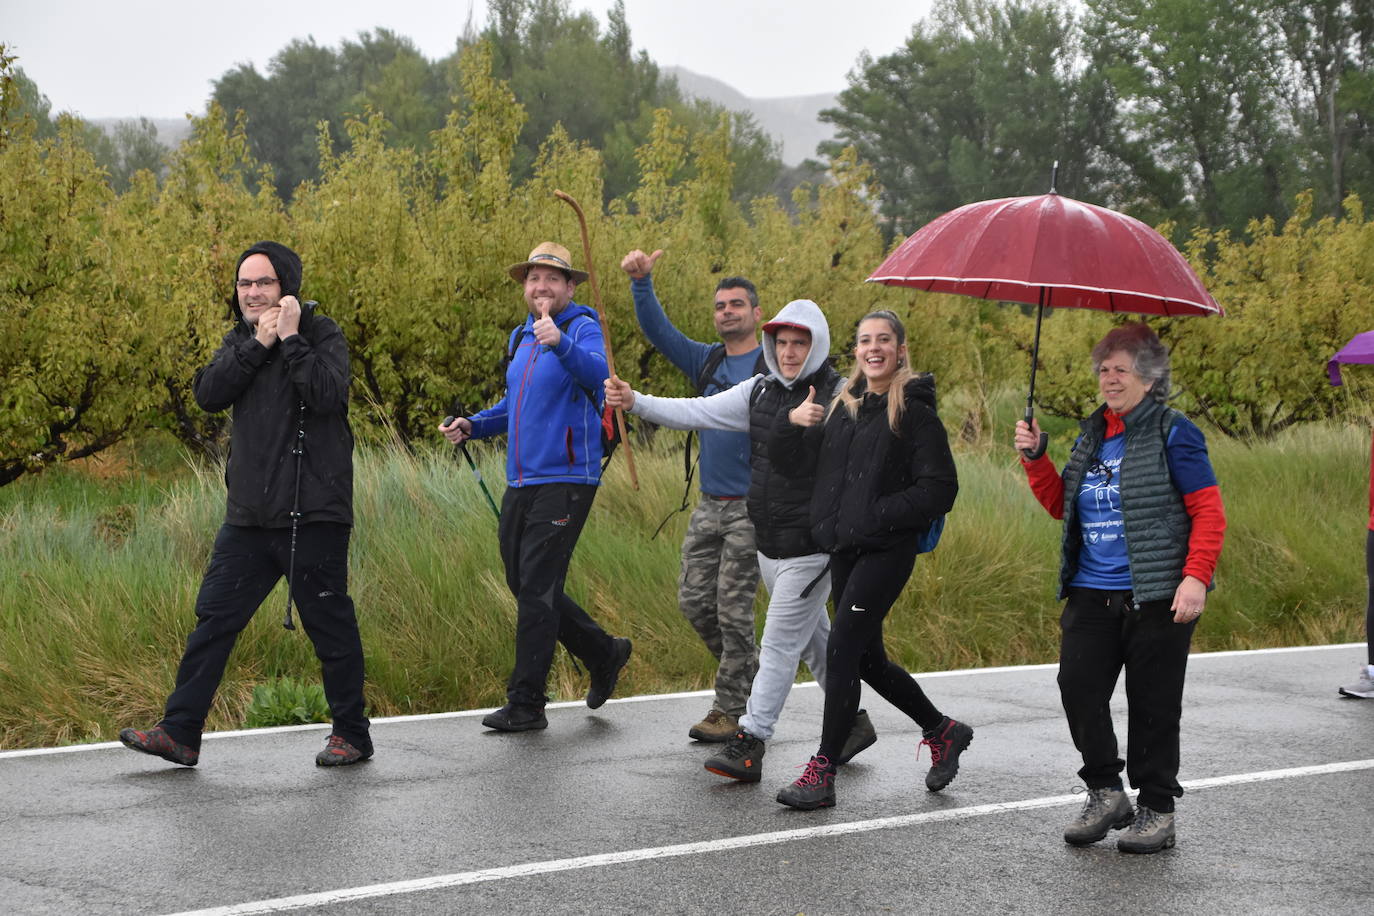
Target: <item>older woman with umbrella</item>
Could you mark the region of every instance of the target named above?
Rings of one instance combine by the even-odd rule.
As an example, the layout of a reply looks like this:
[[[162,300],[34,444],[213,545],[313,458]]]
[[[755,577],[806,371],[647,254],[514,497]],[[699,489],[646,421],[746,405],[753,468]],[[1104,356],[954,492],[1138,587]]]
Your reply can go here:
[[[1077,771],[1088,787],[1082,813],[1064,829],[1064,841],[1077,847],[1097,842],[1115,828],[1128,827],[1117,843],[1122,852],[1152,853],[1175,844],[1174,801],[1184,793],[1178,781],[1182,695],[1191,635],[1203,610],[1223,541],[1226,515],[1201,431],[1179,412],[1166,406],[1170,376],[1168,354],[1158,337],[1143,323],[1114,328],[1091,351],[1103,403],[1085,422],[1062,474],[1046,456],[1025,457],[1041,440],[1037,421],[1018,421],[1014,438],[1035,497],[1053,517],[1064,520],[1059,597],[1067,600],[1061,616],[1060,691],[1072,738],[1084,765]],[[1121,759],[1108,703],[1124,667],[1128,710],[1127,761]],[[1134,812],[1120,780],[1123,767],[1139,794]]]

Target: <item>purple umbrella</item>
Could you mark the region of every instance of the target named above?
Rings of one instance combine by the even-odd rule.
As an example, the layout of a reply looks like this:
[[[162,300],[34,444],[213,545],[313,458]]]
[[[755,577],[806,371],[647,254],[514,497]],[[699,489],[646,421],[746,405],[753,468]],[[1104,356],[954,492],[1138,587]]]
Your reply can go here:
[[[1332,386],[1339,386],[1343,384],[1339,364],[1374,364],[1374,330],[1358,334],[1328,361],[1328,375]]]

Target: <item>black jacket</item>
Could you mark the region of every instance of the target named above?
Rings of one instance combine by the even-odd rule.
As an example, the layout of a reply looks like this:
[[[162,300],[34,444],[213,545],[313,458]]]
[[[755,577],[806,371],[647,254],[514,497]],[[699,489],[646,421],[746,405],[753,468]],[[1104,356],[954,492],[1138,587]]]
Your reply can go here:
[[[296,458],[292,453],[303,418],[304,435],[300,462],[299,501],[302,522],[352,523],[352,435],[348,420],[349,358],[343,333],[330,318],[303,310],[299,333],[266,349],[254,337],[252,327],[241,320],[227,333],[209,364],[198,371],[192,385],[197,403],[210,413],[232,408],[230,451],[226,471],[227,499],[226,524],[274,528],[290,527],[297,482]]]
[[[812,385],[823,399],[835,390],[840,377],[827,363],[818,370],[788,388],[776,380],[766,377],[758,382],[750,411],[751,471],[748,499],[749,516],[754,526],[757,550],[766,556],[778,559],[822,553],[811,535],[811,498],[814,488],[814,466],[804,467],[796,474],[789,474],[775,466],[769,455],[770,440],[774,434],[776,421],[805,400]],[[820,445],[823,428],[818,426],[803,430],[794,440],[794,448],[804,449],[814,456]]]
[[[906,405],[899,434],[893,435],[887,421],[887,395],[864,395],[853,419],[842,405],[836,407],[825,422],[823,439],[815,463],[815,489],[811,502],[812,535],[820,548],[828,552],[882,550],[926,531],[935,519],[951,511],[958,488],[956,470],[946,433],[934,409],[934,382],[928,375],[912,378],[905,386]],[[810,455],[799,446],[805,431],[782,416],[770,453],[776,463],[794,473],[802,470]]]

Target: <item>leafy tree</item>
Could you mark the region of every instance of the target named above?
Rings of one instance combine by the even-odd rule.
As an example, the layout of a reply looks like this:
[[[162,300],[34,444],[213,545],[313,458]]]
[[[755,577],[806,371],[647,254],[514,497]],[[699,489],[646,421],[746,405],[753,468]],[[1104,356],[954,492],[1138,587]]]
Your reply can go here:
[[[1104,114],[1091,80],[1078,74],[1076,33],[1072,15],[1052,2],[1033,0],[941,0],[926,19],[917,22],[902,49],[878,59],[863,56],[836,108],[823,111],[821,117],[836,126],[839,139],[822,148],[832,156],[851,143],[873,167],[880,189],[880,206],[892,232],[908,233],[941,213],[974,199],[1039,193],[1049,189],[1051,162],[1061,162],[1059,190],[1080,195],[1097,180],[1091,155]]]
[[[1190,203],[1196,201],[1196,217],[1210,227],[1240,229],[1252,218],[1284,213],[1291,189],[1285,181],[1292,151],[1278,111],[1278,77],[1282,64],[1276,30],[1262,9],[1266,0],[1088,0],[1087,43],[1091,71],[1106,77],[1123,123],[1105,150],[1125,165],[1145,198],[1132,212],[1150,221],[1165,215],[1192,218]]]

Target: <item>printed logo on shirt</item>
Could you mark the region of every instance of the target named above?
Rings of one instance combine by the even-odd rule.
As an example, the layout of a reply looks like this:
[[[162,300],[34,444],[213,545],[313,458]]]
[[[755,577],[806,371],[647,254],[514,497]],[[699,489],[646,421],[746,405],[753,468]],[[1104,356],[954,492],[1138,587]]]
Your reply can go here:
[[[867,608],[860,607],[856,605],[852,605],[850,610],[854,612],[865,612]]]

